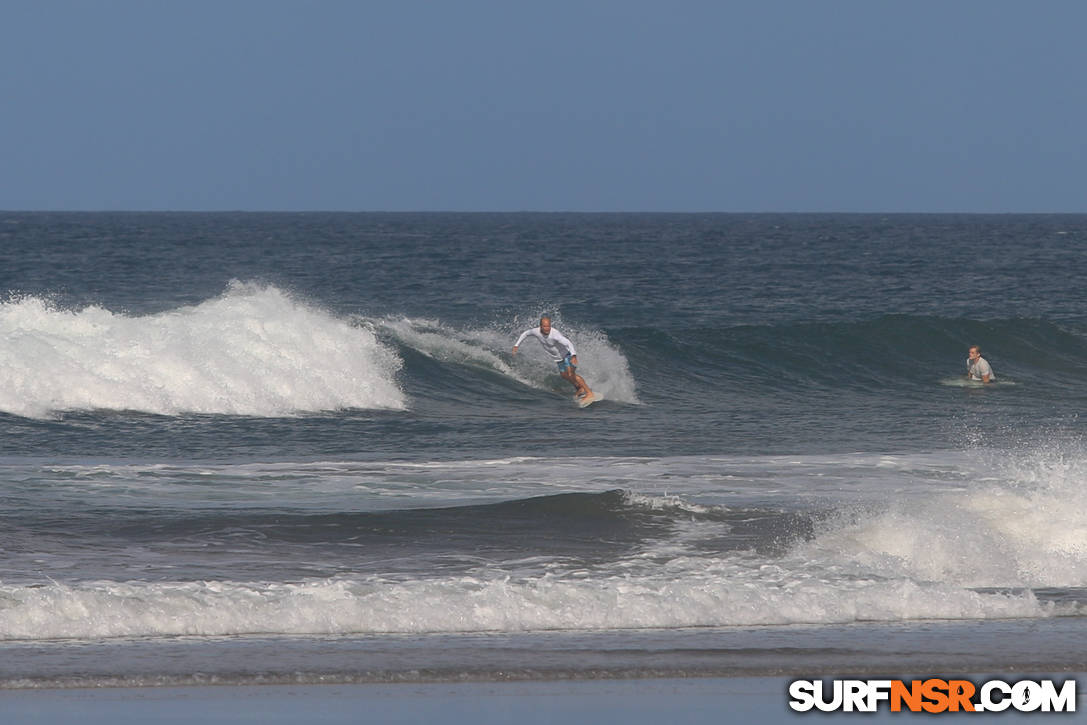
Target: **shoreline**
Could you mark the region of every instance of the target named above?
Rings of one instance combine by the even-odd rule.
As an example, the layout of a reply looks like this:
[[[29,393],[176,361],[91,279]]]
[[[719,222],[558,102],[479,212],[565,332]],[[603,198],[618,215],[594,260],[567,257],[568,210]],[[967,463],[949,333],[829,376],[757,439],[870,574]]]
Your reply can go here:
[[[905,674],[935,675],[983,672],[1015,674],[1026,672],[1087,673],[1087,654],[1067,645],[1082,636],[1083,616],[1034,620],[939,621],[810,626],[779,626],[692,629],[302,637],[187,637],[119,640],[0,642],[0,692],[121,689],[494,684],[580,682],[614,683],[637,680],[727,680],[749,678],[877,677]]]
[[[219,689],[315,687],[384,687],[545,684],[564,683],[618,683],[638,681],[682,681],[768,679],[860,679],[887,678],[906,679],[935,677],[954,678],[968,677],[962,668],[937,663],[900,670],[893,667],[834,668],[818,667],[802,668],[792,667],[770,668],[760,671],[630,671],[554,672],[528,671],[509,673],[475,673],[444,674],[424,672],[366,673],[296,673],[292,675],[251,675],[231,677],[193,675],[189,677],[154,677],[96,678],[92,680],[17,680],[0,683],[0,693],[85,691]],[[1045,677],[1087,678],[1087,666],[1046,665],[1035,663],[1025,669],[1014,665],[993,665],[980,669],[989,677]]]

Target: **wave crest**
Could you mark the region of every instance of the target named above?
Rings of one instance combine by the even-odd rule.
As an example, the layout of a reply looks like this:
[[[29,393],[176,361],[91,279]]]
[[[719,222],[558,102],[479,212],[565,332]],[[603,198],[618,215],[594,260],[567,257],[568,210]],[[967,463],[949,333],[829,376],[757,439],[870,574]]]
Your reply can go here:
[[[397,355],[379,342],[373,334],[273,286],[233,281],[221,296],[196,305],[147,316],[131,316],[94,306],[76,310],[59,309],[46,299],[31,296],[12,299],[0,305],[0,411],[27,417],[45,417],[55,412],[88,409],[129,410],[166,415],[193,413],[275,416],[350,408],[404,409],[406,401],[394,378],[401,364]]]
[[[526,343],[516,357],[510,356],[510,350],[519,332],[497,327],[455,328],[436,320],[401,317],[382,320],[376,323],[381,330],[402,345],[444,365],[456,365],[487,374],[494,374],[523,386],[569,394],[573,389],[560,378],[554,365],[537,345]],[[600,330],[579,328],[564,325],[563,329],[579,350],[580,371],[594,391],[602,392],[609,401],[630,404],[639,404],[635,382],[625,353]]]

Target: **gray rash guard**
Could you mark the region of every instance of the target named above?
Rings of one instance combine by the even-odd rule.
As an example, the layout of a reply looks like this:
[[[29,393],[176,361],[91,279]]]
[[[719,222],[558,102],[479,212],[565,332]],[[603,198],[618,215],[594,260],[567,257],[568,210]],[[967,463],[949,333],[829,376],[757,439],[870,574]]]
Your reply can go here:
[[[531,328],[521,334],[514,346],[519,347],[526,337],[532,336],[537,339],[554,362],[559,363],[568,355],[572,357],[577,354],[572,342],[553,327],[545,337],[538,328]]]
[[[990,381],[994,381],[995,377],[988,362],[984,358],[980,357],[975,361],[967,360],[968,374],[972,380],[981,381],[986,374],[990,377]]]

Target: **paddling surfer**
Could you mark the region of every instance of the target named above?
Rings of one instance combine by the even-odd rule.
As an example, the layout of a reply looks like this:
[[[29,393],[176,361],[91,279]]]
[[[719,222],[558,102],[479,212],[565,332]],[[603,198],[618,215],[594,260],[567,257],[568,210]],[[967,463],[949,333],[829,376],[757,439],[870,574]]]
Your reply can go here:
[[[576,350],[570,340],[557,330],[552,327],[550,318],[543,315],[540,319],[539,327],[526,330],[520,335],[512,349],[512,353],[516,356],[520,344],[529,336],[535,337],[541,344],[548,354],[557,365],[560,375],[576,388],[575,399],[587,399],[592,396],[592,392],[582,377],[575,372],[578,363]]]

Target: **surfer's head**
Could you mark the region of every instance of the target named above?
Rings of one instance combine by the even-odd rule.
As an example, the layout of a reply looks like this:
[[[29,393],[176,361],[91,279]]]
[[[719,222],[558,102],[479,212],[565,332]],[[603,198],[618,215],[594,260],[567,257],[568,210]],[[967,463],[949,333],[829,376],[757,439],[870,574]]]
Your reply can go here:
[[[981,353],[979,345],[971,345],[968,349],[968,354],[970,359],[975,359],[979,357]]]
[[[544,316],[540,318],[540,323],[539,327],[541,334],[545,335],[545,336],[549,335],[551,328],[551,321],[549,317]]]

